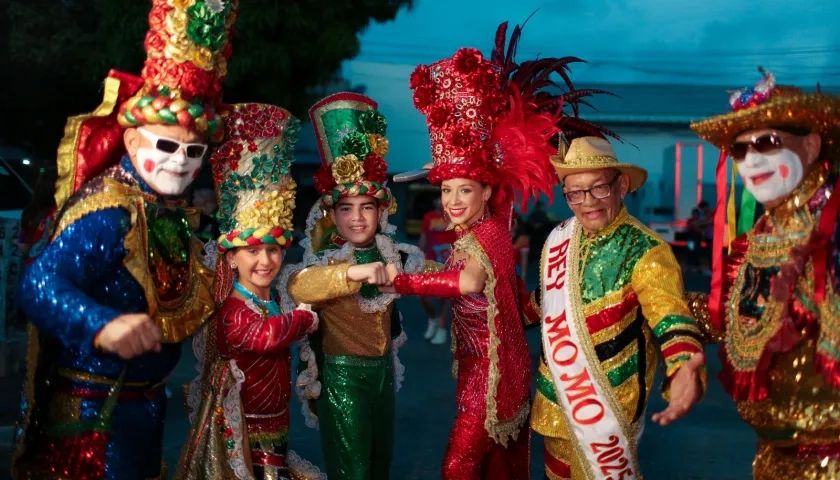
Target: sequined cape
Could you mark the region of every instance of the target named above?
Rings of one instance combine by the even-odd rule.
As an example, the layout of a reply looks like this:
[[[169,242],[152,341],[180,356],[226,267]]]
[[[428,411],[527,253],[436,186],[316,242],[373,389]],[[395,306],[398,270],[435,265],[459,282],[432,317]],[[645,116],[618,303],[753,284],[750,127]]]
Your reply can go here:
[[[474,223],[468,230],[459,233],[460,238],[453,244],[453,251],[466,253],[482,267],[487,275],[483,293],[488,303],[486,318],[489,331],[488,357],[490,361],[485,406],[486,410],[485,429],[493,440],[503,445],[516,436],[527,420],[530,409],[530,382],[531,366],[529,349],[523,327],[517,277],[515,273],[515,262],[510,233],[507,222],[498,216]],[[453,366],[453,376],[457,371],[457,359]],[[453,338],[453,351],[457,348]]]
[[[24,273],[18,295],[20,306],[31,321],[27,362],[27,379],[22,393],[21,416],[16,432],[13,468],[25,450],[31,425],[48,424],[51,417],[56,421],[75,421],[97,417],[102,402],[63,395],[53,395],[45,389],[47,384],[60,384],[74,390],[95,391],[108,390],[127,363],[114,356],[94,349],[94,337],[107,322],[124,313],[150,312],[165,336],[162,351],[148,353],[132,360],[126,374],[126,389],[151,387],[164,381],[180,359],[180,342],[195,331],[209,316],[213,308],[210,286],[212,275],[197,261],[200,244],[193,241],[188,258],[190,275],[187,295],[177,304],[162,304],[157,297],[155,279],[150,269],[144,204],[157,201],[156,194],[139,178],[127,156],[120,163],[91,180],[72,196],[60,214],[50,243]],[[120,470],[121,466],[135,470],[132,460],[109,456],[109,477],[129,478],[146,473],[145,478],[157,477],[161,448],[159,434],[162,430],[166,400],[161,388],[159,394],[145,410],[137,408],[141,402],[119,403],[114,415],[114,423],[123,425],[125,432],[112,432],[111,444],[122,442],[146,456],[145,472]],[[64,420],[53,415],[56,408],[63,409]],[[135,422],[141,425],[133,435],[128,431]],[[22,472],[15,472],[16,478],[25,478]]]
[[[337,249],[324,249],[312,255],[306,255],[302,263],[284,266],[277,287],[286,310],[300,303],[311,304],[319,316],[319,330],[306,341],[299,342],[300,354],[299,374],[296,383],[296,391],[300,399],[307,426],[317,428],[317,416],[310,410],[308,402],[320,396],[319,366],[323,354],[376,357],[391,355],[394,363],[395,388],[399,391],[405,369],[399,360],[398,351],[407,339],[401,325],[401,315],[392,302],[398,295],[385,294],[369,299],[360,294],[361,284],[347,279],[347,271],[355,262],[352,244],[347,243]],[[385,262],[395,264],[401,271],[412,273],[441,267],[434,262],[427,262],[422,251],[415,246],[398,243],[387,235],[377,234],[374,242]]]
[[[792,478],[810,480],[840,477],[840,346],[840,214],[834,221],[834,231],[829,243],[810,247],[813,233],[821,219],[827,200],[833,192],[836,178],[827,179],[825,172],[819,171],[810,175],[783,205],[770,210],[759,220],[751,231],[735,240],[725,268],[724,298],[725,326],[721,356],[724,365],[720,378],[725,388],[734,398],[740,415],[756,431],[759,441],[758,454],[753,465],[756,479]],[[815,248],[829,248],[825,298],[817,304],[814,295],[815,273],[813,258],[807,254]],[[775,281],[785,274],[789,266],[800,262],[805,269],[795,273],[786,301],[773,291]]]
[[[183,448],[174,478],[180,480],[241,480],[254,478],[251,451],[258,444],[263,449],[288,442],[289,414],[289,402],[291,394],[291,365],[290,346],[294,340],[304,334],[311,324],[298,319],[291,313],[269,318],[253,304],[230,296],[223,304],[214,319],[216,325],[215,332],[225,332],[216,338],[218,354],[206,374],[194,387],[201,390],[201,400],[194,405],[188,405],[192,426],[188,439]],[[292,480],[318,480],[327,478],[315,467],[289,449],[285,458]]]
[[[681,269],[668,244],[623,209],[612,224],[594,236],[581,238],[579,274],[582,279],[582,306],[592,343],[598,356],[597,364],[611,385],[622,408],[617,414],[632,425],[634,434],[639,433],[644,423],[644,414],[653,385],[659,350],[664,358],[668,379],[694,354],[703,351],[700,332],[683,297]],[[571,434],[556,396],[556,390],[543,352],[537,380],[537,391],[531,415],[531,425],[534,430],[547,437],[571,439]],[[529,325],[541,322],[540,291],[536,291],[525,304],[525,315]],[[545,268],[545,249],[540,269]],[[705,371],[702,376],[704,387],[706,382]]]

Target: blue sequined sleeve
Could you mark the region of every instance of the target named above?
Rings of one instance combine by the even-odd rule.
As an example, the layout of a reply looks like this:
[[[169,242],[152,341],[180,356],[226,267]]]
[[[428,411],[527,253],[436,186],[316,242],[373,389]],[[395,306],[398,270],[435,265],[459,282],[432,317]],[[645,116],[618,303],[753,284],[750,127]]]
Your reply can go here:
[[[130,226],[129,213],[119,208],[110,208],[88,214],[65,228],[61,233],[26,270],[23,276],[18,296],[21,308],[31,322],[41,331],[60,341],[65,346],[85,352],[93,350],[93,339],[106,323],[123,313],[113,308],[97,303],[87,292],[92,292],[92,287],[108,281],[108,273],[121,267],[125,252],[123,241]]]

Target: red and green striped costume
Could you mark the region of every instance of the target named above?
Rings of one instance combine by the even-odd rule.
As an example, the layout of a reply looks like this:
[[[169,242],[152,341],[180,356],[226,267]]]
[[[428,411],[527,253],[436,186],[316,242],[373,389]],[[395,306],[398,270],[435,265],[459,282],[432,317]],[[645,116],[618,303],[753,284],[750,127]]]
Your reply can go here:
[[[693,353],[702,352],[701,335],[684,299],[681,270],[668,244],[623,210],[610,226],[591,237],[581,239],[579,273],[582,280],[582,305],[572,307],[583,309],[591,340],[598,359],[589,363],[594,366],[599,365],[609,381],[622,408],[617,414],[631,423],[628,431],[635,435],[644,423],[644,413],[651,392],[659,353],[664,357],[668,379]],[[567,442],[571,435],[558,404],[551,374],[543,356],[537,380],[537,393],[532,410],[531,427],[546,438],[545,447],[546,474],[549,479],[585,479],[568,458],[573,451]],[[539,293],[535,293],[526,307],[526,321],[531,324],[540,322]]]

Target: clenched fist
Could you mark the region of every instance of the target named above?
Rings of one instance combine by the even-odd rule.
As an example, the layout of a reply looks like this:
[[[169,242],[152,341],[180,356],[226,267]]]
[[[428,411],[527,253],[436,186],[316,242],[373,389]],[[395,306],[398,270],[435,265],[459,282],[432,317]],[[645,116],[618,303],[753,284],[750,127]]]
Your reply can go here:
[[[350,266],[347,273],[348,278],[353,281],[366,283],[373,285],[380,285],[388,283],[388,275],[385,266],[382,262],[375,262],[373,263]]]
[[[105,325],[96,338],[98,347],[105,352],[113,353],[126,360],[139,356],[150,351],[160,352],[162,335],[160,329],[148,314],[125,314],[117,317]]]

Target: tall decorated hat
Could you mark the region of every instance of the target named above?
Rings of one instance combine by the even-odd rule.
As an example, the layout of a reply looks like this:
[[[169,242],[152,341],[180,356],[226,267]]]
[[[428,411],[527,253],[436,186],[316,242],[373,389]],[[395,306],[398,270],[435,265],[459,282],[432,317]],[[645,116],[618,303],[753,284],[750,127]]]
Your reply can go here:
[[[314,181],[316,190],[322,195],[313,207],[307,220],[308,251],[316,252],[336,235],[334,226],[324,210],[333,206],[342,198],[362,195],[375,198],[383,211],[380,217],[380,229],[382,233],[390,233],[395,229],[388,224],[388,214],[396,212],[396,204],[386,184],[388,166],[384,158],[388,151],[388,141],[386,137],[387,123],[383,114],[377,110],[378,105],[371,97],[349,92],[341,92],[329,96],[316,103],[309,111],[319,149],[322,165],[315,174]]]
[[[230,36],[236,17],[238,0],[153,0],[149,17],[149,29],[144,43],[147,55],[141,78],[111,69],[105,81],[103,102],[94,112],[69,118],[58,151],[58,180],[56,186],[56,203],[58,210],[87,181],[118,162],[125,153],[122,136],[124,127],[152,124],[181,125],[205,134],[211,139],[220,140],[224,132],[222,121],[215,109],[221,98],[221,86],[227,73],[227,64],[232,52]]]
[[[502,207],[511,203],[513,193],[525,200],[544,193],[550,197],[557,181],[548,158],[557,153],[557,142],[561,131],[569,138],[584,135],[612,134],[600,127],[577,117],[579,101],[584,98],[602,92],[598,90],[575,90],[568,77],[569,64],[580,61],[576,57],[551,58],[515,63],[514,56],[521,32],[519,25],[515,28],[506,50],[507,22],[497,29],[495,47],[489,60],[475,48],[461,48],[452,57],[427,65],[419,65],[409,78],[415,107],[427,117],[433,163],[424,167],[431,183],[438,184],[451,178],[466,178],[495,187],[493,207]],[[566,82],[569,92],[563,93],[560,85],[550,79],[552,73],[558,73]],[[424,175],[420,170],[395,177],[397,181],[410,180]]]
[[[284,249],[291,246],[296,185],[291,176],[291,166],[294,160],[294,149],[299,133],[299,121],[283,108],[264,104],[247,103],[233,105],[223,115],[226,132],[226,141],[213,154],[210,160],[219,207],[218,217],[221,235],[218,241],[220,253],[236,248],[265,244],[274,244]]]
[[[322,164],[315,177],[315,187],[322,196],[322,205],[329,208],[341,198],[349,196],[366,195],[377,199],[382,207],[389,208],[391,201],[391,193],[385,185],[388,166],[383,157],[388,153],[388,141],[385,136],[387,127],[386,118],[377,110],[378,105],[372,98],[355,93],[343,92],[326,97],[312,107],[309,112],[315,132]]]

